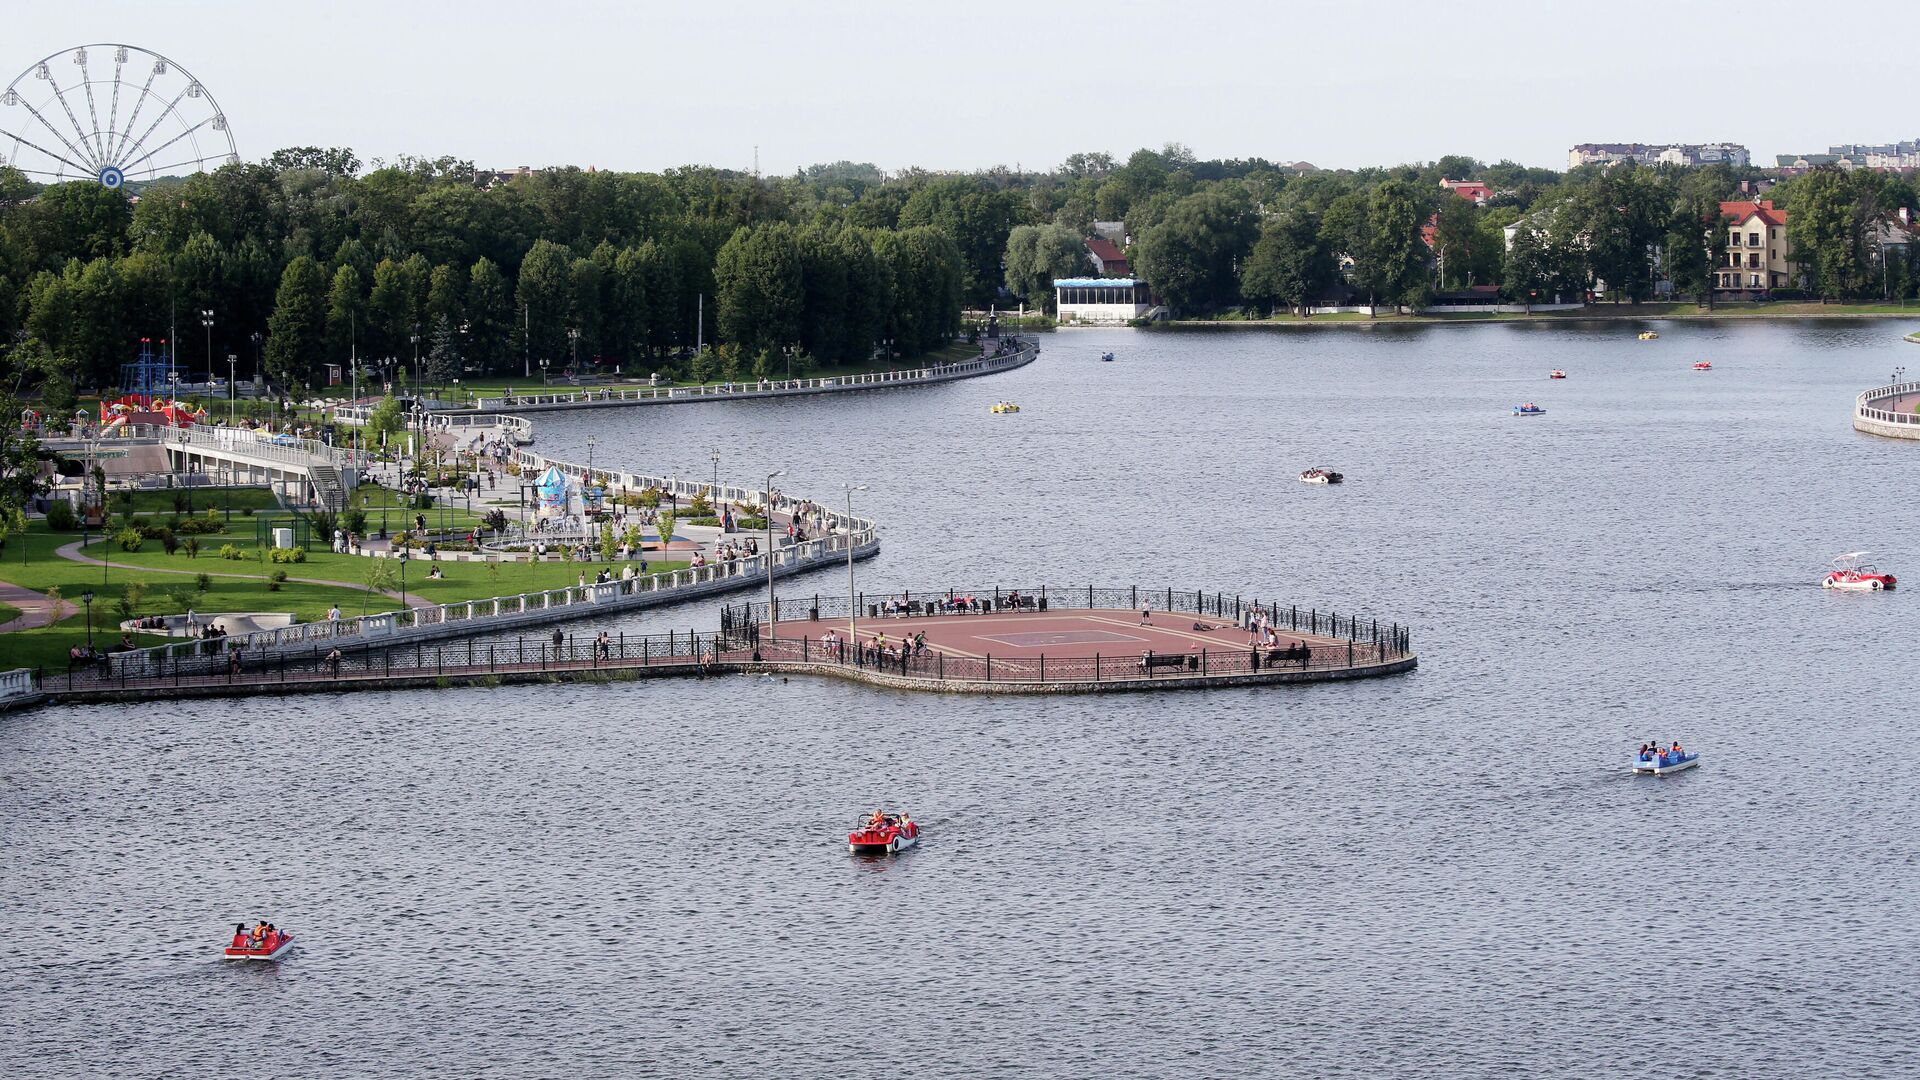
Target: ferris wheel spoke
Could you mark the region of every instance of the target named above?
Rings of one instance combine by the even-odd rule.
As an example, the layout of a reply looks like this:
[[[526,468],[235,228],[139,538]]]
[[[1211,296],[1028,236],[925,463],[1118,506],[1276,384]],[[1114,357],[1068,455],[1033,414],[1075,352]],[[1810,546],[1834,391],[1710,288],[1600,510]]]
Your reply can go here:
[[[86,131],[80,124],[72,110],[63,90],[58,85],[50,73],[47,80],[56,98],[60,103],[65,114],[73,126],[74,131],[84,144],[86,140]],[[99,164],[98,158],[91,154],[87,154],[75,147],[76,153],[82,153],[95,163],[95,170],[97,171]]]
[[[128,140],[133,127],[137,123],[140,113],[150,93],[153,82],[158,73],[157,66],[150,66],[147,78],[136,101],[125,129],[117,134],[116,140],[110,151],[110,157],[117,157],[126,149],[133,145]]]
[[[104,143],[101,138],[101,130],[98,122],[97,109],[90,73],[85,61],[86,54],[83,50],[76,58],[81,69],[81,82],[86,94],[87,104],[91,126],[90,135],[99,159],[103,161],[107,160]]]
[[[32,105],[21,99],[21,104],[39,123],[45,129],[62,143],[76,157],[83,158],[90,162],[94,159],[89,154],[69,140]],[[87,172],[97,173],[99,166],[92,164],[76,166]],[[58,157],[43,148],[36,146],[43,153]],[[28,141],[21,137],[22,142]],[[68,164],[75,164],[69,160]]]
[[[145,169],[150,179],[155,179],[170,175],[169,170],[189,166],[200,167],[204,165],[207,160],[205,156],[195,156],[164,166],[156,166]]]
[[[170,115],[175,115],[177,105],[185,98],[187,91],[183,89],[163,110],[136,139],[127,144],[124,152],[130,153],[141,148],[162,122]],[[130,166],[122,166],[123,170]]]
[[[26,138],[4,129],[0,129],[0,136],[4,136],[32,148],[51,159],[70,165],[84,173],[90,173],[94,171],[91,167],[72,160],[65,156],[49,150]],[[22,168],[16,165],[16,169],[21,172],[44,171]]]
[[[103,133],[104,156],[110,161],[112,157],[112,145],[116,132],[118,103],[121,89],[121,76],[124,65],[124,49],[115,61],[109,121]]]
[[[209,116],[181,132],[165,142],[159,144],[138,157],[130,160],[121,166],[123,172],[130,172],[163,150],[189,137],[196,131],[212,123],[214,116]],[[145,171],[151,172],[151,167]]]

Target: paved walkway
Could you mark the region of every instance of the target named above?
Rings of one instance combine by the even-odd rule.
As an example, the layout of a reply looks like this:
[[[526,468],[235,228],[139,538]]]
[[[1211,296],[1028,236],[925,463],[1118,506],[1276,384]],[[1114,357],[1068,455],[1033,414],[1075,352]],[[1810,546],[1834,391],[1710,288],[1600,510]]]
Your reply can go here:
[[[42,594],[11,583],[0,582],[0,601],[19,609],[22,614],[0,626],[0,633],[32,629],[50,625],[54,620],[56,602]],[[66,602],[62,601],[60,606],[65,606]]]
[[[195,570],[180,570],[115,564],[138,572],[192,576],[205,573],[212,577],[252,581],[267,581],[267,576]],[[94,566],[108,565],[102,561],[80,554],[83,541],[75,541],[57,549],[56,554],[71,561]],[[288,576],[288,581],[365,592],[367,588],[366,584]],[[440,607],[438,602],[410,595],[404,600],[408,607],[418,609]],[[398,593],[381,590],[381,594],[396,601],[402,599]]]

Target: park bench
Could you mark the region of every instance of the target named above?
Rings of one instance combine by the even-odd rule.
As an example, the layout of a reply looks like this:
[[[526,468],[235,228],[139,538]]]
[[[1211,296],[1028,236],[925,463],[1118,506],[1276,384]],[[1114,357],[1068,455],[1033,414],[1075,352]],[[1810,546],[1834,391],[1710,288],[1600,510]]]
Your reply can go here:
[[[1149,672],[1163,668],[1183,668],[1192,667],[1197,668],[1198,664],[1197,658],[1174,654],[1147,654],[1142,657],[1140,663],[1142,670]]]

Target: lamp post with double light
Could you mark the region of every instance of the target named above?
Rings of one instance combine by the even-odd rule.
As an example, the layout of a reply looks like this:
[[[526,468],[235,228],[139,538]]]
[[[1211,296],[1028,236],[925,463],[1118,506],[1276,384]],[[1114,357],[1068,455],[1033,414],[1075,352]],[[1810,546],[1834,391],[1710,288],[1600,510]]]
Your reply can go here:
[[[94,600],[94,593],[90,590],[84,590],[81,597],[86,609],[87,617],[86,621],[87,629],[87,646],[90,653],[93,646],[91,614],[91,606]]]
[[[766,559],[769,603],[768,608],[768,641],[777,640],[777,615],[775,593],[775,554],[773,536],[773,480],[785,474],[785,470],[776,470],[767,475],[764,512],[766,524],[767,545],[765,555]]]
[[[847,563],[849,586],[849,641],[847,647],[854,650],[857,656],[858,645],[857,634],[857,608],[855,582],[854,535],[855,529],[851,506],[851,496],[854,491],[868,491],[867,485],[847,485],[846,490],[846,512],[845,525],[847,552]]]

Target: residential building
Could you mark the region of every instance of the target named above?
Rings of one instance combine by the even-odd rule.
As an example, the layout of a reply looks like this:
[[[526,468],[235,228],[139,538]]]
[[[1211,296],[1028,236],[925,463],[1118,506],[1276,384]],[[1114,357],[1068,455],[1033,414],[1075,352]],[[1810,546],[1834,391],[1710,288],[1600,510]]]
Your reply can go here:
[[[1147,283],[1130,278],[1069,278],[1055,280],[1057,318],[1062,323],[1121,325],[1147,314],[1153,307]]]
[[[1125,278],[1131,276],[1130,264],[1125,254],[1117,244],[1104,237],[1093,237],[1085,242],[1089,258],[1093,266],[1096,276],[1102,278]]]
[[[1494,197],[1495,193],[1491,187],[1483,183],[1475,181],[1460,181],[1441,179],[1440,186],[1477,205],[1484,205]]]
[[[1821,166],[1834,166],[1844,169],[1862,168],[1883,171],[1899,171],[1920,169],[1920,139],[1887,144],[1843,144],[1830,146],[1825,154],[1785,154],[1776,156],[1776,167],[1791,175]]]
[[[1730,219],[1726,260],[1715,272],[1715,295],[1721,299],[1765,299],[1776,289],[1802,287],[1802,273],[1792,258],[1787,231],[1787,212],[1775,208],[1771,200],[1722,202],[1719,207],[1723,218]]]
[[[1751,162],[1750,152],[1743,144],[1721,143],[1693,144],[1587,143],[1573,146],[1569,152],[1569,168],[1629,161],[1647,165],[1664,164],[1691,166],[1722,164],[1746,168]]]

